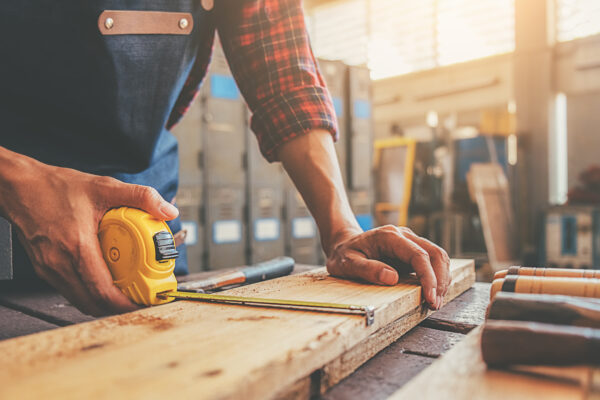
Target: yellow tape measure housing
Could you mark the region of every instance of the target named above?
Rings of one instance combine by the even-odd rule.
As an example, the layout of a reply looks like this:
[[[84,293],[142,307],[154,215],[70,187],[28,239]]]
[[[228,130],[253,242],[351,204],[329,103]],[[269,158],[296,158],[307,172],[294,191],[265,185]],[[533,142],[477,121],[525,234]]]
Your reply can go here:
[[[165,222],[156,219],[146,212],[126,206],[108,211],[100,222],[99,233],[99,240],[104,258],[111,272],[115,284],[126,295],[136,303],[147,306],[171,302],[174,298],[165,298],[157,297],[157,293],[177,289],[177,282],[173,272],[177,255],[175,248],[171,231]]]

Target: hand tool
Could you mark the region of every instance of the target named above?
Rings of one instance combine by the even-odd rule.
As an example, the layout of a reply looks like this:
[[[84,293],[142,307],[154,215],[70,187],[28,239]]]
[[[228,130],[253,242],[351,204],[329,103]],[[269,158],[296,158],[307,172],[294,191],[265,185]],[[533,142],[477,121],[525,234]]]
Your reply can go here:
[[[212,290],[236,284],[249,284],[272,279],[288,275],[293,271],[294,265],[294,260],[289,257],[278,257],[271,260],[245,267],[239,270],[225,273],[212,277],[206,279],[179,283],[178,288],[179,291],[186,291],[200,293],[204,293],[208,290]]]
[[[172,234],[167,224],[138,209],[123,207],[107,211],[100,224],[99,229],[99,240],[103,256],[112,274],[115,285],[135,303],[148,306],[172,302],[175,298],[182,299],[244,305],[364,315],[368,327],[374,322],[374,307],[366,305],[358,305],[292,300],[261,298],[182,292],[177,291],[177,282],[174,275],[175,259],[178,255]]]
[[[534,322],[488,320],[484,325],[481,340],[481,347],[483,359],[489,366],[503,366],[516,364],[523,365],[553,365],[600,364],[600,330],[586,327],[575,327]]]
[[[521,293],[532,293],[555,294],[583,297],[591,297],[600,298],[600,279],[588,278],[543,277],[533,276],[508,275],[504,278],[497,279],[493,281],[490,295],[490,299],[493,300],[497,292],[501,291]]]
[[[525,276],[534,276],[557,277],[588,278],[600,278],[600,270],[573,269],[561,268],[549,268],[527,267],[512,266],[506,270],[497,271],[494,275],[494,280],[508,276],[514,275]]]
[[[488,309],[487,318],[493,320],[528,321],[585,327],[600,328],[600,299],[586,298],[559,295],[537,294],[528,294],[505,292],[498,292]]]

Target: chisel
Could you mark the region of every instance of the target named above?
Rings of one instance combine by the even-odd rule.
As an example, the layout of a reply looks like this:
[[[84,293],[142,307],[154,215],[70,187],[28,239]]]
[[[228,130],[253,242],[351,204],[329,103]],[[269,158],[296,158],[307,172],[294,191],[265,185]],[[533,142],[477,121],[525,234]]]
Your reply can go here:
[[[531,276],[554,277],[588,278],[593,278],[600,279],[600,270],[580,269],[554,268],[524,267],[513,266],[505,270],[499,271],[494,274],[494,280],[497,279],[515,275],[522,276]]]
[[[526,321],[585,327],[600,328],[600,299],[586,298],[558,295],[498,292],[488,309],[487,318],[491,320],[503,320]]]
[[[587,297],[600,298],[600,279],[588,278],[547,277],[512,275],[508,275],[504,278],[493,280],[490,296],[491,301],[499,291],[521,293],[553,294],[583,297]]]
[[[534,322],[489,320],[484,325],[481,338],[481,347],[483,360],[489,365],[494,366],[521,365],[555,365],[600,364],[600,330],[591,328],[549,324]]]
[[[234,285],[250,284],[272,279],[288,275],[294,270],[294,260],[289,257],[278,257],[268,261],[245,267],[239,270],[225,273],[207,279],[178,283],[178,290],[183,291],[187,291],[199,293],[203,293],[208,290],[213,290],[227,286]]]
[[[299,300],[259,298],[184,292],[177,290],[177,282],[173,273],[178,252],[175,247],[173,236],[167,224],[138,209],[122,207],[108,211],[101,221],[99,228],[99,240],[102,253],[112,275],[115,285],[135,303],[148,306],[167,303],[179,299],[253,306],[284,308],[288,309],[364,315],[367,327],[374,322],[374,307],[367,305],[360,305],[318,302]]]

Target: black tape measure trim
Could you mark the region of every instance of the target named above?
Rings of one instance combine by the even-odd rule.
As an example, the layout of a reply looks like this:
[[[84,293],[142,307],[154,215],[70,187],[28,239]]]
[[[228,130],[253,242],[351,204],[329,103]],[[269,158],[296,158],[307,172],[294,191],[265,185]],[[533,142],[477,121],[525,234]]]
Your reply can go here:
[[[153,236],[154,245],[155,245],[156,260],[160,261],[177,258],[179,254],[175,246],[173,236],[167,231],[160,231]]]
[[[510,267],[509,267],[507,271],[507,275],[519,275],[520,266],[512,266]]]

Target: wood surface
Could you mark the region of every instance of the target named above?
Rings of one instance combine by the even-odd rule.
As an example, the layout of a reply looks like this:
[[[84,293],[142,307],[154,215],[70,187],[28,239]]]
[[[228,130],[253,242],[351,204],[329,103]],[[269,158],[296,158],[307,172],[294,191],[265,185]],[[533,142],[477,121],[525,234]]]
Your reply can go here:
[[[8,308],[0,306],[0,340],[16,337],[23,335],[57,328],[58,326],[36,318]]]
[[[528,400],[533,399],[556,400],[584,400],[584,391],[581,386],[541,377],[536,377],[499,370],[488,369],[482,359],[480,349],[480,340],[481,328],[477,328],[452,349],[400,390],[390,396],[390,400],[409,399],[430,400],[438,400],[442,398],[446,400],[480,399],[485,400]],[[570,368],[565,370],[565,374],[576,369]]]
[[[357,371],[334,387],[323,396],[323,400],[337,400],[358,399],[381,400],[386,399],[431,364],[443,353],[462,340],[465,335],[428,328],[418,326],[379,353],[372,359],[368,361]]]
[[[490,284],[476,282],[473,286],[457,299],[433,314],[422,323],[422,326],[443,330],[465,334],[480,325],[485,321],[485,316],[486,310],[489,304]]]
[[[234,295],[369,304],[376,306],[375,324],[367,328],[363,316],[357,316],[200,303],[182,301],[19,338],[0,342],[0,398],[161,398],[176,393],[181,398],[230,398],[261,399],[268,398],[332,361],[384,327],[421,306],[421,289],[414,278],[408,277],[394,287],[383,287],[333,278],[323,269],[227,291]],[[454,282],[472,281],[474,264],[467,260],[452,260]]]

